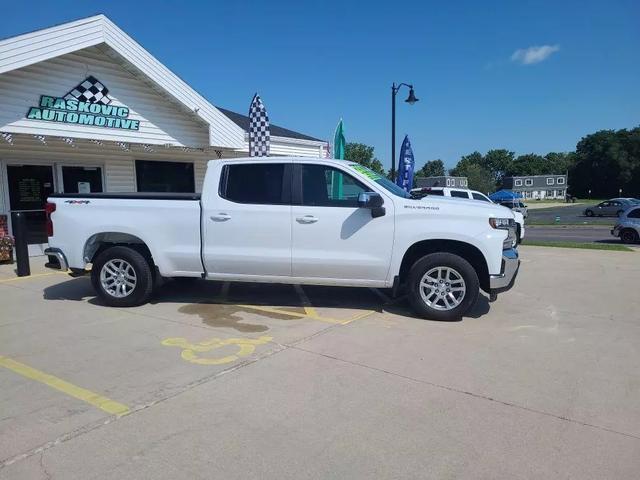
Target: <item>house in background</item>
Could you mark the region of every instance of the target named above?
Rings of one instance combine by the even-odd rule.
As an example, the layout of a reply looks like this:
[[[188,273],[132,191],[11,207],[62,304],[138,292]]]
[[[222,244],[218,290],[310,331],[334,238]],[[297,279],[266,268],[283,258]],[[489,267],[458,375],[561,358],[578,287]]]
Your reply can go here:
[[[568,179],[567,175],[559,175],[551,174],[549,175],[514,176],[503,178],[502,185],[502,189],[510,190],[520,193],[524,199],[565,199],[568,186]]]
[[[445,176],[436,176],[432,177],[415,177],[415,188],[438,187],[445,187],[464,188],[468,188],[468,184],[467,177]]]

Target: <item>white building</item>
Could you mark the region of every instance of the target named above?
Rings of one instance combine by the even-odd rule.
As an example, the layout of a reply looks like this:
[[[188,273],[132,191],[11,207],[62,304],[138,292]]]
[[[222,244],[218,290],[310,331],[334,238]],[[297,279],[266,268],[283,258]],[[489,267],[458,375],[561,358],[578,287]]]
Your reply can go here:
[[[207,160],[248,155],[247,119],[242,115],[216,108],[102,14],[0,41],[0,215],[9,217],[12,211],[26,211],[29,222],[30,251],[37,254],[46,242],[44,227],[44,201],[50,192],[125,191],[200,191]],[[327,142],[272,125],[271,134],[271,155],[325,156]],[[253,93],[247,91],[247,106]]]

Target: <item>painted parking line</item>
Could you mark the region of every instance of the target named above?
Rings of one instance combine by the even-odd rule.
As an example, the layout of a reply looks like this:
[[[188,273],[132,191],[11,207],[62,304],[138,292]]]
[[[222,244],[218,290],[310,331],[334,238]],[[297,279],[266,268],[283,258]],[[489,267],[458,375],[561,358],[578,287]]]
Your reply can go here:
[[[106,412],[112,415],[122,416],[129,413],[130,409],[125,405],[98,394],[72,384],[52,375],[43,372],[24,364],[4,356],[0,356],[0,366],[8,369],[17,374],[29,379],[37,381],[74,398],[81,400]]]
[[[4,279],[0,280],[0,283],[7,283],[12,282],[32,279],[34,278],[50,276],[55,275],[67,274],[67,272],[49,272],[47,273],[35,274],[27,276]]]
[[[308,297],[304,291],[301,285],[297,284],[293,286],[299,297],[304,309],[306,314],[311,317],[318,317],[318,313],[311,303]]]

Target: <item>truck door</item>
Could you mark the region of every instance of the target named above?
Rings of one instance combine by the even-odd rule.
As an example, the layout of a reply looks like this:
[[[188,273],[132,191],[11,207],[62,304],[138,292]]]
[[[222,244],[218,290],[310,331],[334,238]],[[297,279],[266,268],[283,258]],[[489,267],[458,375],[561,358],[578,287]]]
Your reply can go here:
[[[325,164],[294,164],[294,179],[292,215],[292,276],[297,277],[319,278],[381,282],[386,279],[390,262],[394,231],[394,220],[393,203],[385,200],[386,215],[373,219],[369,209],[358,208],[358,194],[372,190],[346,172]]]
[[[206,184],[208,191],[203,199],[203,256],[206,269],[210,277],[241,276],[291,276],[291,207],[290,203],[291,181],[291,162],[260,160],[255,163],[240,162],[223,165],[218,185]]]

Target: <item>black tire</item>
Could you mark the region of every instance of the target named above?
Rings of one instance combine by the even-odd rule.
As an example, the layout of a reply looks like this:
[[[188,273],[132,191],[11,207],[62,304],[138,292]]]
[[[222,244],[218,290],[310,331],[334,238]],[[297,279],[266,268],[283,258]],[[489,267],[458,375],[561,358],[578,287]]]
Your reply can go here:
[[[519,245],[521,242],[521,228],[519,224],[516,224],[516,235],[517,233],[516,240],[516,245]]]
[[[586,209],[585,214],[588,217],[592,217],[594,216],[594,212],[591,210],[587,210]]]
[[[625,229],[620,232],[620,238],[621,242],[627,244],[631,244],[638,243],[640,240],[637,232],[631,229]]]
[[[443,321],[451,321],[460,319],[476,303],[479,293],[479,283],[478,276],[473,266],[465,259],[457,255],[449,253],[434,253],[425,256],[416,261],[409,272],[407,289],[409,301],[417,314],[424,318]],[[420,285],[423,278],[429,271],[438,267],[446,267],[452,269],[460,275],[464,281],[466,290],[458,305],[450,310],[440,310],[429,305],[425,301],[420,291]],[[431,303],[437,304],[437,299]]]
[[[107,249],[100,253],[94,261],[92,266],[91,277],[93,286],[100,299],[107,305],[115,307],[130,307],[140,305],[147,302],[153,291],[154,282],[152,269],[147,259],[140,253],[132,248],[121,246],[115,246]],[[103,267],[112,260],[122,260],[128,263],[132,268],[135,273],[135,285],[132,291],[125,296],[121,297],[116,297],[104,288],[100,278]]]

